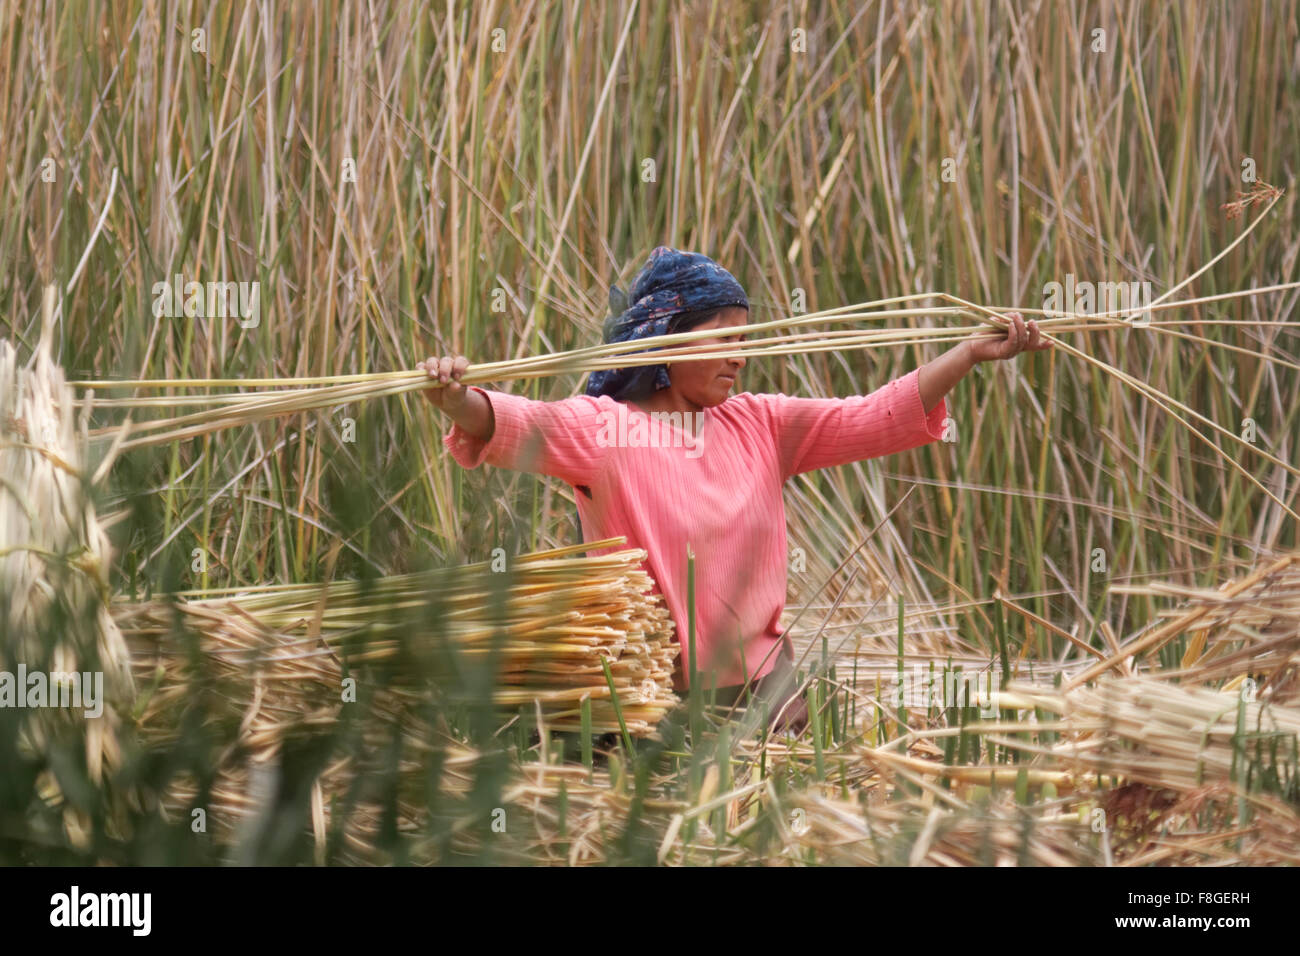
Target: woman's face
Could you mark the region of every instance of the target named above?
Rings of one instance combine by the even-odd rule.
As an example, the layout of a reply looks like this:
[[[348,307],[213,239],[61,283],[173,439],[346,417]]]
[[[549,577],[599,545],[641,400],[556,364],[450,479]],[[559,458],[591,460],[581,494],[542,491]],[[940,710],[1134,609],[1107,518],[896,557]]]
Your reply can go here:
[[[689,402],[701,408],[716,406],[727,399],[746,361],[742,356],[737,358],[689,361],[684,360],[668,363],[668,372],[673,389]],[[692,331],[716,329],[723,333],[680,344],[684,346],[712,345],[725,346],[744,340],[743,328],[748,324],[748,310],[742,307],[732,306],[724,309],[715,317],[695,327]],[[729,334],[723,330],[737,330]]]

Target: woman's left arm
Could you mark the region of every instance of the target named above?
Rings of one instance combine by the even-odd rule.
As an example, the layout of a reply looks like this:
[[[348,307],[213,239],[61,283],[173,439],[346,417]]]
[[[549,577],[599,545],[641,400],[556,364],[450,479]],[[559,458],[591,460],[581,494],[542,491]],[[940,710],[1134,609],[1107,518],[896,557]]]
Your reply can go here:
[[[979,337],[964,342],[933,361],[917,368],[867,395],[825,399],[799,398],[778,394],[749,396],[748,400],[760,402],[768,417],[782,480],[815,469],[864,460],[915,448],[940,438],[947,413],[945,395],[977,362],[1010,357],[1030,347],[1037,351],[1048,346],[1031,322],[1028,330],[1017,312],[1008,314],[1011,324],[1006,338]]]
[[[1042,337],[1036,323],[1032,320],[1026,323],[1018,312],[1011,312],[1006,314],[1011,324],[1004,338],[982,336],[966,340],[919,369],[918,384],[925,412],[931,412],[951,389],[979,362],[1009,359],[1023,351],[1040,351],[1051,347],[1051,342]]]

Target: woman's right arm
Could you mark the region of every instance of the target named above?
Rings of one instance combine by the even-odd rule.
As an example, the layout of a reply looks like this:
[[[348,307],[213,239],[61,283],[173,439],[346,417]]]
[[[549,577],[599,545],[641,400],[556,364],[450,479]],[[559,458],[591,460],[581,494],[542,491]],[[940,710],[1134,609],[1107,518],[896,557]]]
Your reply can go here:
[[[606,459],[610,442],[603,439],[610,430],[605,418],[613,416],[610,399],[596,399],[585,395],[557,401],[539,401],[499,391],[486,391],[475,386],[464,387],[458,380],[469,365],[464,357],[429,359],[418,365],[441,384],[423,392],[428,400],[454,420],[456,426],[444,437],[444,446],[461,466],[472,469],[483,463],[514,470],[557,477],[573,485],[590,487],[596,485]]]

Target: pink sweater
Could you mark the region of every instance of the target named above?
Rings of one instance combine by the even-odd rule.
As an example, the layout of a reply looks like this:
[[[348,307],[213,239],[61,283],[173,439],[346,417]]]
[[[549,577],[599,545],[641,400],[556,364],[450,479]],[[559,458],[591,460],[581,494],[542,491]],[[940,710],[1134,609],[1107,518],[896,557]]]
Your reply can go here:
[[[926,416],[915,370],[866,396],[819,399],[742,392],[701,413],[698,434],[682,426],[693,422],[666,423],[609,397],[580,396],[545,403],[506,393],[477,389],[492,402],[495,432],[485,443],[454,426],[443,442],[455,460],[468,469],[485,462],[501,467],[557,477],[579,489],[575,495],[585,541],[625,535],[629,546],[647,551],[647,567],[676,624],[684,686],[689,680],[687,613],[687,546],[695,553],[697,647],[702,675],[714,669],[718,688],[767,674],[775,664],[782,637],[779,620],[786,599],[788,555],[782,485],[787,478],[807,471],[904,451],[940,438],[947,408],[943,400]]]

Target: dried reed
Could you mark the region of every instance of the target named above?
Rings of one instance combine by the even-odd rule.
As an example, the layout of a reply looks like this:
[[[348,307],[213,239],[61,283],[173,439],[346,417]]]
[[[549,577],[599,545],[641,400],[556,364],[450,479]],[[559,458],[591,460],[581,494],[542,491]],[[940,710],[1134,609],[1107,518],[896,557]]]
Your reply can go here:
[[[443,640],[468,663],[499,655],[494,701],[506,710],[540,702],[547,725],[556,730],[580,730],[582,700],[590,700],[592,730],[619,731],[613,691],[630,733],[645,737],[678,700],[671,687],[677,647],[668,612],[640,565],[646,552],[631,548],[591,557],[573,556],[577,550],[615,547],[626,540],[616,539],[518,556],[508,572],[495,572],[487,562],[440,571],[388,577],[364,584],[347,580],[323,585],[274,586],[218,596],[211,591],[185,598],[177,607],[187,626],[200,635],[202,651],[214,668],[232,681],[232,705],[243,714],[251,747],[272,744],[299,721],[337,712],[343,678],[364,663],[390,662],[404,652],[428,655]],[[168,713],[187,697],[186,651],[172,640],[173,607],[163,600],[115,605],[114,615],[132,649],[132,661],[143,676],[161,667],[164,677],[141,721]],[[500,607],[495,603],[490,585],[494,572],[507,580]],[[614,691],[605,678],[601,659],[609,661]],[[457,688],[442,688],[454,698]]]

